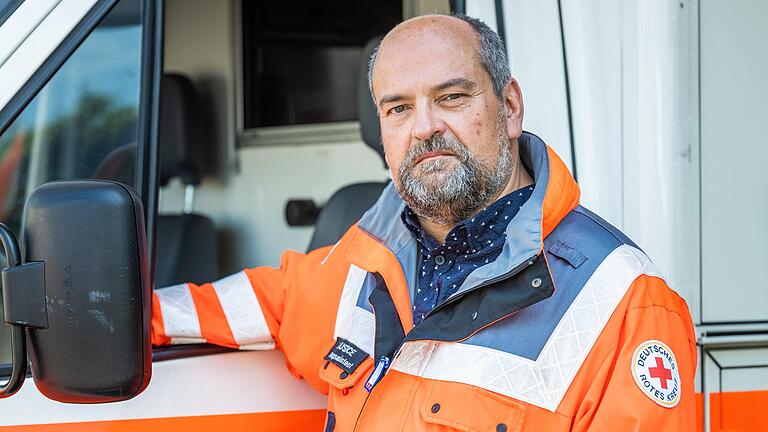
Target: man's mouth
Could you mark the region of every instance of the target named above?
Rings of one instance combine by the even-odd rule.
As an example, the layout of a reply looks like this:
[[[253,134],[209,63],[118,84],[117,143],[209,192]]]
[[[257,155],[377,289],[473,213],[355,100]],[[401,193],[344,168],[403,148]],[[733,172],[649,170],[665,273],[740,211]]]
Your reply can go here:
[[[414,163],[414,166],[424,161],[444,156],[452,156],[456,157],[456,155],[448,151],[442,150],[437,151],[425,152],[418,157]]]

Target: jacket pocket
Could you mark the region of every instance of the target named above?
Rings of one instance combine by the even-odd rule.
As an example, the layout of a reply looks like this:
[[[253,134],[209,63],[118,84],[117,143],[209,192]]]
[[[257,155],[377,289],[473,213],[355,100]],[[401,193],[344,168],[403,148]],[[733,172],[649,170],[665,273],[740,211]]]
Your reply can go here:
[[[321,368],[319,374],[320,378],[332,387],[338,390],[350,390],[358,386],[358,383],[371,369],[373,362],[372,358],[368,357],[350,374],[332,362],[326,361]],[[362,387],[362,383],[360,383],[359,387]]]
[[[443,425],[456,430],[471,432],[485,432],[489,431],[506,432],[519,432],[522,428],[525,416],[526,406],[506,397],[480,388],[462,384],[440,381],[432,381],[427,400],[420,409],[425,422]]]

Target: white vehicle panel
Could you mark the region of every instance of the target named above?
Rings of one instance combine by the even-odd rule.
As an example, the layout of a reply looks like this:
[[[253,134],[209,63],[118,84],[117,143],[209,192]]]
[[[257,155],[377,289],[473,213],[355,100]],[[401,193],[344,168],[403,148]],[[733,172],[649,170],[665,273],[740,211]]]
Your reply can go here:
[[[697,92],[697,45],[695,37],[696,17],[695,3],[660,0],[639,2],[628,0],[621,5],[622,39],[622,182],[623,231],[647,253],[667,278],[671,287],[686,300],[691,310],[694,322],[698,322],[700,277],[699,268],[699,158]]]
[[[29,79],[77,24],[95,4],[97,0],[61,0],[56,5],[13,52],[0,66],[0,109],[5,106]],[[37,2],[32,1],[32,7]]]
[[[21,4],[7,20],[0,27],[0,66],[4,63],[57,4],[61,0],[27,0]]]
[[[326,397],[316,392],[306,382],[296,378],[288,372],[282,353],[278,351],[241,351],[171,360],[154,363],[150,384],[144,392],[131,400],[115,403],[91,405],[65,404],[47,399],[40,393],[29,379],[15,397],[3,400],[0,418],[0,426],[133,419],[139,419],[302,410],[326,409]]]
[[[768,215],[768,147],[765,135],[768,92],[768,57],[766,53],[768,2],[740,0],[727,2],[703,1],[701,5],[701,89],[702,279],[702,322],[768,321],[768,286],[764,272],[768,256]]]
[[[598,0],[592,3],[563,2],[562,7],[565,42],[568,67],[575,147],[575,158],[581,192],[581,203],[615,226],[621,227],[623,222],[622,214],[622,98],[621,53],[622,47],[620,2],[613,0]]]
[[[503,10],[506,36],[506,44],[509,57],[512,76],[517,79],[522,91],[525,109],[523,125],[524,129],[538,135],[556,151],[568,168],[572,171],[572,158],[568,114],[568,103],[566,91],[564,61],[559,20],[558,4],[556,0],[529,1],[525,0],[511,0],[504,2]]]
[[[498,31],[497,26],[495,4],[495,0],[473,0],[466,3],[466,15],[477,18],[483,21],[491,28],[496,31]]]

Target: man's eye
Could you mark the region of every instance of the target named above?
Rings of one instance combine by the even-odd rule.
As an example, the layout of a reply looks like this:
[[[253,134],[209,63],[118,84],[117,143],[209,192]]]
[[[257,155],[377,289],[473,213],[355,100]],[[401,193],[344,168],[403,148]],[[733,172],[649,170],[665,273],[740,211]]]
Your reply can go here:
[[[439,100],[441,101],[439,102],[447,102],[452,104],[461,102],[466,95],[462,93],[451,93],[451,94],[443,96],[443,98]]]
[[[400,105],[395,107],[394,107],[391,109],[390,110],[391,113],[399,114],[404,112],[408,108],[404,105]]]

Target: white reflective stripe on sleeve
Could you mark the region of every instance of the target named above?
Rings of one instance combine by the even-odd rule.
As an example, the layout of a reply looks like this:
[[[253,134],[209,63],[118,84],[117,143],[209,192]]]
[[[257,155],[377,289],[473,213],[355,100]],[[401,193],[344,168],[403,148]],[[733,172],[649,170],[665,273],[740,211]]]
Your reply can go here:
[[[212,283],[216,292],[236,343],[242,346],[273,341],[267,323],[247,275],[242,271]]]
[[[189,288],[187,284],[176,285],[155,290],[159,300],[165,333],[165,335],[173,339],[177,339],[181,341],[188,339],[202,339],[198,316]]]

